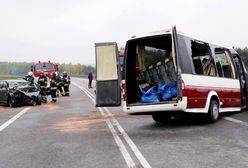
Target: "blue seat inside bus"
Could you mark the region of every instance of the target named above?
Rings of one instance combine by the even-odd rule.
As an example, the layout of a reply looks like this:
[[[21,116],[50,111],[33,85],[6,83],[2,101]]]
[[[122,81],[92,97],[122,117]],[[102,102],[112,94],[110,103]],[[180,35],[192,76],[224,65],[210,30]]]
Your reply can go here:
[[[165,59],[165,65],[166,71],[170,78],[171,83],[172,82],[175,82],[177,79],[176,71],[172,60],[170,58],[166,58],[168,59]]]
[[[167,65],[165,63],[159,62],[157,64],[158,73],[162,83],[170,83],[172,79],[171,78],[168,73],[166,69],[168,69]]]
[[[149,75],[149,72],[147,71],[143,71],[143,76],[145,80],[147,83],[151,83],[151,79]]]
[[[151,83],[157,83],[155,82],[159,83],[160,81],[156,67],[157,66],[152,65],[150,66],[149,66],[148,70],[149,68],[149,74],[151,81]]]

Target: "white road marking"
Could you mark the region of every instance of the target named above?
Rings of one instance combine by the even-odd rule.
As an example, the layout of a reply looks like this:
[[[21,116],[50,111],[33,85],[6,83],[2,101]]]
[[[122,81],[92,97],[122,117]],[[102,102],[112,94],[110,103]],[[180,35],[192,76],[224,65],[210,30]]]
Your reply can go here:
[[[225,117],[222,119],[224,119],[231,122],[236,123],[241,125],[246,126],[248,127],[248,123],[240,120],[229,117]]]
[[[74,82],[71,83],[80,89],[84,92],[85,92],[85,93],[94,103],[95,104],[96,103],[94,97],[93,98],[92,94],[87,92],[86,89],[85,89],[78,84]]]
[[[107,120],[106,121],[106,122],[114,138],[116,143],[119,148],[119,149],[121,152],[129,168],[135,168],[136,166],[133,160],[127,150],[125,146],[115,130],[112,124],[109,119]]]
[[[114,124],[118,129],[121,134],[132,150],[144,168],[151,168],[150,164],[147,161],[137,147],[125,131],[121,126],[117,120],[113,117],[112,120]],[[104,107],[103,108],[110,116],[114,116],[109,110],[108,108]]]
[[[108,119],[106,119],[106,123],[109,128],[116,143],[122,155],[125,160],[125,161],[128,166],[128,168],[135,168],[136,166],[133,160],[127,150],[124,144],[114,128],[110,120]],[[94,103],[95,105],[95,100],[93,98],[92,94],[90,94],[85,90],[87,89],[85,89],[76,83],[74,82],[71,83],[74,84],[76,86],[86,94]],[[104,112],[104,110],[102,108],[98,107],[99,112],[100,110],[101,115],[106,116],[107,116]]]
[[[28,107],[24,109],[13,117],[6,122],[0,126],[0,132],[4,130],[6,128],[16,120],[24,114],[29,110],[30,110],[30,107]]]
[[[104,107],[103,108],[107,113],[110,116],[112,116],[112,119],[111,120],[115,126],[116,126],[123,137],[127,143],[130,147],[133,152],[144,168],[151,168],[150,164],[148,162],[142,154],[134,143],[125,131],[121,126],[117,120],[113,117],[114,115],[110,112],[108,108]],[[82,87],[82,89],[78,84],[77,86],[85,92],[88,92],[85,94],[90,95],[90,97],[91,99],[96,97],[90,92],[90,91],[85,88]],[[95,100],[94,98],[94,102],[95,104]]]
[[[144,167],[151,167],[133,142],[128,135],[120,125],[118,121],[113,117],[111,119],[113,123],[118,129],[123,136],[126,141],[129,145],[132,150],[143,166]],[[240,120],[229,117],[225,117],[222,119],[224,119],[231,122],[242,125],[243,126],[247,126],[248,128],[248,123]],[[107,109],[109,108],[104,107],[103,108],[109,116],[113,116],[113,114]],[[86,89],[84,87],[85,92],[88,92],[85,94],[88,94],[92,97],[90,98],[94,98],[94,95]],[[82,81],[82,79],[78,78],[78,79]]]

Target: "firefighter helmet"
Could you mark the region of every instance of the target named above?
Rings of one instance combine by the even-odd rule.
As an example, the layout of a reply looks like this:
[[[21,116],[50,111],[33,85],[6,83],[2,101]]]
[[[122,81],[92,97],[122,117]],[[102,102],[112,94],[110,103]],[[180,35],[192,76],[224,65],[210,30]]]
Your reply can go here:
[[[63,73],[63,77],[66,77],[67,76],[67,72],[65,70]]]
[[[33,72],[31,71],[29,71],[28,74],[28,76],[33,76]]]

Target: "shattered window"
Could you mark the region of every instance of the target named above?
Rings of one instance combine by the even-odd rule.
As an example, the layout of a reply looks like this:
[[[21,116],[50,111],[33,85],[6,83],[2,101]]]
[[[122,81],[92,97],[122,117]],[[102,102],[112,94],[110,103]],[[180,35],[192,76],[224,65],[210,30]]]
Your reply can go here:
[[[210,53],[210,49],[207,43],[205,43],[198,41],[191,41],[191,44],[192,56],[195,72],[197,74],[209,76],[216,76],[216,70],[213,58],[212,58]]]
[[[9,82],[9,87],[12,88],[17,87],[21,87],[28,86],[29,83],[25,81],[9,81],[8,84]]]
[[[233,64],[231,60],[231,55],[228,51],[227,49],[221,48],[215,48],[215,54],[214,56],[217,68],[218,73],[220,77],[232,78],[236,78],[234,65]]]

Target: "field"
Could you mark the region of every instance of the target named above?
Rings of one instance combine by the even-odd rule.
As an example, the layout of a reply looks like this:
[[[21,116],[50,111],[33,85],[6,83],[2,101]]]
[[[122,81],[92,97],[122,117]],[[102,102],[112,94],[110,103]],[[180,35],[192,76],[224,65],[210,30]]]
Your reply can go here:
[[[21,77],[13,76],[0,76],[0,80],[2,80],[15,79],[19,78]]]

